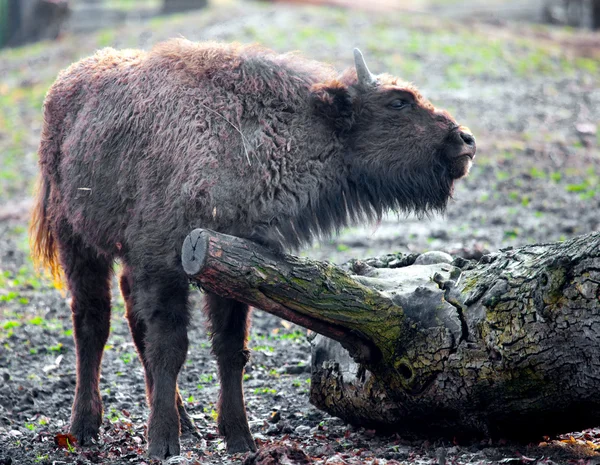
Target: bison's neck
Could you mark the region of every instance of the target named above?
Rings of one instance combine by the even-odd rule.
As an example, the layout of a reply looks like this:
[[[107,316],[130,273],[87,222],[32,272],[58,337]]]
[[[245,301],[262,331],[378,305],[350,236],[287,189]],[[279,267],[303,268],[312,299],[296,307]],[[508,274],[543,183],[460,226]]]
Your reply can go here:
[[[427,184],[421,177],[436,178],[436,173],[417,173],[408,180],[388,172],[374,173],[353,169],[351,165],[342,161],[336,166],[329,166],[329,180],[322,183],[319,189],[304,208],[299,209],[297,214],[283,215],[277,225],[277,241],[285,248],[296,249],[317,239],[327,237],[338,232],[345,227],[359,223],[367,223],[378,221],[388,211],[422,214],[435,211],[439,212],[444,210],[452,190],[452,182],[440,174],[436,187],[424,192],[422,186]],[[347,154],[332,156],[333,160],[349,160]]]
[[[322,181],[318,189],[313,192],[308,202],[295,212],[290,212],[279,217],[275,228],[268,228],[269,242],[276,242],[286,249],[296,250],[302,246],[310,244],[313,240],[326,238],[337,233],[345,227],[359,223],[372,222],[379,219],[388,209],[397,209],[398,203],[396,196],[399,193],[380,189],[376,192],[364,187],[365,180],[352,175],[350,167],[343,160],[348,158],[339,153],[328,155],[331,162],[323,166]]]

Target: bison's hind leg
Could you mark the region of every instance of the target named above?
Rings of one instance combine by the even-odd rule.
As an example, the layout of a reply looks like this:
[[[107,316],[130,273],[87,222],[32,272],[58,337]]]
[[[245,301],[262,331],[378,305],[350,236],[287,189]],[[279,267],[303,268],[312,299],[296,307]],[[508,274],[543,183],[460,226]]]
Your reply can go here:
[[[98,254],[95,250],[85,245],[77,236],[73,235],[69,227],[63,227],[58,236],[58,248],[61,261],[72,297],[71,307],[77,364],[76,372],[77,380],[75,397],[72,409],[70,431],[83,446],[97,436],[102,420],[103,407],[99,389],[100,366],[104,347],[108,338],[110,325],[110,281],[112,266],[112,260]]]
[[[149,367],[146,352],[146,344],[145,342],[147,329],[146,324],[134,311],[133,297],[134,281],[133,274],[128,266],[124,266],[123,272],[120,278],[120,288],[125,302],[126,310],[126,315],[129,325],[131,334],[140,359],[143,364],[146,384],[146,392],[149,405],[151,401],[154,383],[153,381],[152,372]],[[185,409],[182,398],[178,389],[176,389],[176,401],[179,413],[180,425],[182,435],[198,436],[196,428],[188,413]]]

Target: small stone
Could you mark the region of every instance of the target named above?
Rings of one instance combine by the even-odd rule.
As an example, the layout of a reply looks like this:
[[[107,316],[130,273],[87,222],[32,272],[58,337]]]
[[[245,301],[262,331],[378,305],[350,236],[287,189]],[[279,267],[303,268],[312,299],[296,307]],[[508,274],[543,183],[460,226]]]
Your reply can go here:
[[[320,445],[310,446],[307,450],[307,452],[312,456],[321,457],[326,456],[330,457],[330,456],[334,455],[333,452],[332,447],[328,444],[318,444]]]
[[[582,122],[584,123],[579,123],[575,125],[577,132],[581,134],[592,135],[596,134],[597,130],[597,126],[595,124],[587,122]]]
[[[267,435],[276,435],[280,432],[278,426],[274,424],[270,425],[266,432]]]
[[[296,427],[294,431],[296,432],[294,433],[301,435],[309,433],[311,429],[309,426],[303,425]]]
[[[307,364],[304,364],[300,365],[293,365],[289,366],[289,365],[284,367],[283,370],[285,374],[302,374],[302,373],[310,371],[310,366]]]
[[[294,430],[292,426],[287,422],[283,422],[281,429],[281,432],[284,434],[290,434],[294,432]]]
[[[444,252],[438,251],[431,251],[422,254],[418,256],[414,263],[416,265],[427,265],[441,263],[452,263],[453,259],[450,255]]]
[[[248,422],[251,432],[255,433],[261,431],[264,426],[266,426],[264,420],[253,420]]]
[[[322,421],[324,419],[324,415],[322,412],[315,410],[310,410],[306,415],[307,419],[318,422]]]
[[[32,405],[34,404],[34,400],[32,395],[30,394],[32,393],[26,393],[21,397],[20,402],[22,404],[27,404]]]
[[[189,462],[185,457],[181,456],[173,456],[168,458],[165,462],[166,465],[185,465],[189,464]]]
[[[435,239],[447,240],[449,239],[449,235],[447,231],[442,229],[443,230],[436,230],[431,233],[430,236],[431,237]]]
[[[348,463],[342,458],[340,454],[335,454],[326,461],[325,464],[330,465],[344,465]]]
[[[391,268],[396,268],[400,266],[401,264],[400,260],[396,259],[393,260],[392,260],[388,263],[388,267]]]
[[[452,263],[453,266],[460,268],[464,268],[469,262],[470,261],[462,257],[455,257]]]
[[[384,458],[388,459],[389,460],[394,460],[401,461],[407,459],[409,456],[409,452],[410,451],[401,449],[397,451],[389,451],[384,453]]]
[[[73,337],[67,336],[66,336],[58,339],[58,342],[64,347],[74,347],[75,344],[74,341]]]

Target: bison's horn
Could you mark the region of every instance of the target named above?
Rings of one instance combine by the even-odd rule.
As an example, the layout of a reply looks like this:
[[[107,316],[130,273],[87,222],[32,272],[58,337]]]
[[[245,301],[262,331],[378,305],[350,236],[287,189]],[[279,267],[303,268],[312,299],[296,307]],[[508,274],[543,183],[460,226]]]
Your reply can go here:
[[[377,81],[375,76],[370,72],[367,66],[363,55],[359,49],[355,47],[354,52],[355,64],[359,83],[365,86],[375,86]]]

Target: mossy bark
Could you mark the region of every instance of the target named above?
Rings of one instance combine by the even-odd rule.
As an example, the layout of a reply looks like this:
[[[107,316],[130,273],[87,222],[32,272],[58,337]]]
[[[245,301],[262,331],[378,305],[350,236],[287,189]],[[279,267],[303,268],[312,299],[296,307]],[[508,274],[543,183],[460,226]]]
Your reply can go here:
[[[486,256],[478,264],[457,259],[452,264],[444,263],[386,268],[372,262],[353,262],[346,271],[329,264],[282,255],[274,255],[250,242],[197,229],[187,239],[182,252],[185,270],[207,290],[235,298],[284,317],[280,310],[308,319],[306,326],[339,341],[351,351],[350,355],[332,340],[318,336],[314,342],[311,400],[316,406],[353,423],[426,434],[473,435],[531,438],[600,424],[600,392],[596,389],[600,376],[600,363],[596,353],[600,335],[600,233],[592,234],[561,243],[530,246]]]

